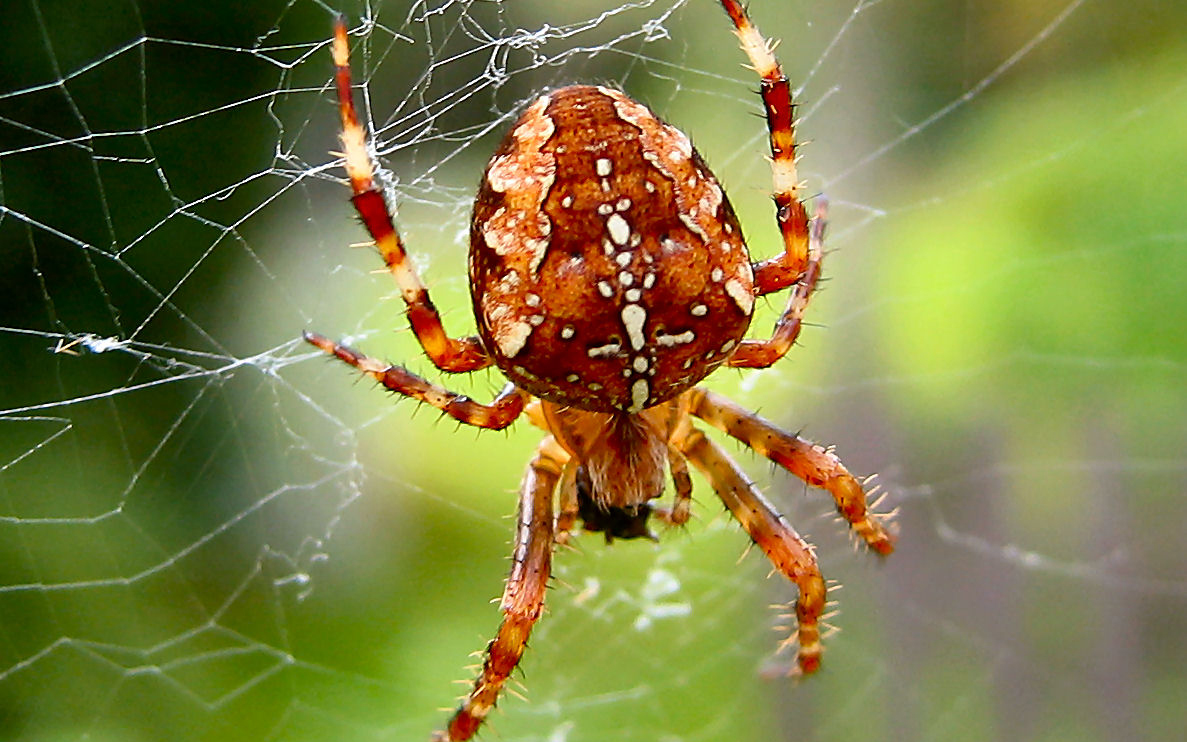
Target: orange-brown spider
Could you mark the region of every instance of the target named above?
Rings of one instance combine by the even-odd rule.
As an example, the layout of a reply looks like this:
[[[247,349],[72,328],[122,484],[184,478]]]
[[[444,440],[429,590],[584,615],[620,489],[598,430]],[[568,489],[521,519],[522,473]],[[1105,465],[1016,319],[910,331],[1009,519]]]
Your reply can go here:
[[[374,378],[391,390],[427,403],[466,424],[501,430],[523,413],[546,433],[522,481],[512,567],[501,603],[504,617],[471,691],[435,740],[467,741],[479,728],[519,660],[542,609],[553,550],[581,520],[584,529],[604,532],[606,539],[650,536],[646,522],[652,514],[673,525],[689,519],[692,486],[687,463],[699,469],[772,564],[798,587],[798,668],[810,674],[821,664],[820,624],[827,590],[811,548],[766,500],[724,450],[693,425],[694,417],[735,438],[811,485],[827,490],[856,535],[880,555],[892,552],[893,538],[880,517],[869,512],[863,487],[832,453],[695,384],[721,365],[763,369],[783,357],[798,337],[802,315],[820,275],[827,204],[819,198],[811,220],[799,198],[791,90],[775,57],[737,0],[721,0],[758,75],[770,135],[776,211],[785,251],[752,264],[730,201],[686,136],[619,91],[605,87],[571,86],[547,92],[528,106],[494,153],[483,175],[472,217],[469,260],[470,288],[479,336],[451,339],[406,253],[374,173],[352,98],[346,26],[340,17],[332,41],[345,161],[357,210],[401,291],[413,331],[430,359],[442,371],[460,374],[496,365],[511,381],[491,404],[482,404],[314,333],[304,339]],[[791,287],[790,297],[769,339],[746,339],[756,298]],[[673,479],[676,499],[670,509],[650,505],[664,490],[665,468]]]

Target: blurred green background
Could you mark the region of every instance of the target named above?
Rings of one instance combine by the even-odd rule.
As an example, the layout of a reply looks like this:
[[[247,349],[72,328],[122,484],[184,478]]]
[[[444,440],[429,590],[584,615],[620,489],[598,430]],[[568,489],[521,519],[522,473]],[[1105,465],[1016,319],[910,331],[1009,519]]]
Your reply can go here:
[[[538,436],[528,425],[482,435],[395,400],[295,340],[304,328],[343,338],[425,374],[431,370],[404,325],[398,297],[371,251],[346,248],[363,238],[340,180],[326,38],[333,10],[346,11],[355,30],[355,71],[409,245],[453,334],[472,331],[464,275],[468,205],[484,161],[520,103],[545,87],[583,80],[618,85],[688,132],[729,189],[756,256],[778,250],[755,83],[715,2],[385,2],[99,2],[10,0],[0,12],[0,740],[420,740],[440,725],[497,621],[518,480]],[[1187,6],[1158,0],[1027,2],[892,0],[869,4],[752,0],[751,11],[801,92],[802,175],[833,202],[826,278],[799,347],[773,370],[718,374],[708,383],[789,428],[834,445],[855,473],[877,472],[900,514],[901,547],[885,564],[852,549],[825,498],[730,444],[756,481],[814,543],[840,609],[820,675],[802,683],[782,678],[774,608],[794,595],[763,563],[699,478],[694,524],[653,544],[584,538],[557,558],[557,582],[522,669],[524,700],[508,695],[485,737],[509,740],[1174,740],[1187,728],[1187,565],[1182,534],[1187,518],[1187,291],[1187,36]],[[447,383],[485,399],[502,384],[495,373]],[[766,332],[779,301],[764,305],[755,332]]]

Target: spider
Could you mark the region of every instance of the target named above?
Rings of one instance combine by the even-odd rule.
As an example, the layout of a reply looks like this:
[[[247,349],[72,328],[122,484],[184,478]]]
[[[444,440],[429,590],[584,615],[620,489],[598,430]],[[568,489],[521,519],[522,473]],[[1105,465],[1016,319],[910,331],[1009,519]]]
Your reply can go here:
[[[380,190],[352,98],[347,31],[343,17],[336,19],[332,46],[345,161],[356,209],[402,293],[411,327],[430,360],[443,372],[467,373],[495,365],[510,381],[489,405],[461,396],[406,370],[307,331],[305,340],[377,380],[391,391],[422,401],[465,424],[502,430],[522,414],[545,432],[521,484],[512,566],[501,602],[503,619],[471,690],[435,740],[458,742],[474,736],[524,652],[530,631],[542,612],[555,544],[567,542],[578,523],[610,540],[649,537],[648,517],[676,526],[689,520],[692,486],[688,464],[701,471],[727,507],[779,571],[796,585],[798,629],[785,643],[798,643],[798,672],[814,673],[821,662],[820,627],[827,591],[812,548],[770,504],[723,449],[694,426],[694,418],[736,439],[804,481],[829,492],[854,533],[879,555],[892,553],[894,541],[887,516],[873,514],[860,483],[830,450],[788,432],[697,383],[719,367],[766,368],[785,356],[799,334],[802,316],[820,276],[827,203],[819,197],[811,219],[798,195],[792,93],[779,63],[738,0],[720,0],[760,81],[771,146],[775,210],[785,249],[774,257],[752,263],[730,201],[687,137],[644,106],[612,88],[576,85],[548,91],[527,106],[493,155],[482,177],[470,228],[469,281],[479,336],[451,338],[409,259]],[[769,339],[746,338],[757,297],[790,288],[789,297]],[[670,507],[656,505],[669,475],[676,495]]]

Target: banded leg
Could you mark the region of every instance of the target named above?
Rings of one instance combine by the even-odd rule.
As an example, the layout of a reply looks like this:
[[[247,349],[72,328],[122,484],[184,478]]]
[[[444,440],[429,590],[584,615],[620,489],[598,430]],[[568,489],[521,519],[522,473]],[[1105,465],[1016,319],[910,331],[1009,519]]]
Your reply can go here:
[[[690,427],[688,434],[675,441],[690,462],[702,472],[730,511],[746,530],[755,544],[761,548],[776,569],[797,586],[799,593],[795,606],[798,623],[797,639],[799,646],[797,661],[800,671],[806,674],[814,672],[819,668],[822,651],[819,623],[826,607],[826,586],[811,548],[767,501],[729,456],[699,430]]]
[[[822,488],[831,494],[841,515],[849,524],[854,533],[879,555],[887,555],[893,552],[895,536],[883,523],[890,517],[870,513],[862,484],[848,472],[837,456],[825,448],[785,431],[724,397],[698,387],[687,393],[690,413],[743,443],[810,485]]]
[[[679,526],[687,523],[691,516],[692,494],[692,482],[689,474],[687,461],[683,454],[675,446],[668,444],[668,461],[675,492],[675,499],[671,510],[659,508],[653,508],[653,513],[669,525]]]
[[[486,405],[432,383],[400,366],[392,365],[367,356],[347,346],[336,343],[315,333],[305,332],[303,336],[306,341],[327,353],[357,368],[390,390],[433,406],[460,422],[482,428],[495,429],[505,428],[518,417],[529,397],[528,393],[509,383],[504,388],[491,404]]]
[[[823,251],[823,236],[827,221],[828,203],[822,196],[817,201],[816,214],[811,224],[809,243],[809,259],[802,275],[793,288],[783,312],[777,321],[771,337],[765,340],[747,339],[743,340],[727,362],[730,367],[764,368],[771,366],[785,355],[796,341],[802,327],[803,314],[817,285],[820,274]]]
[[[347,32],[344,17],[338,16],[335,22],[332,50],[336,70],[335,83],[341,120],[345,165],[353,192],[352,202],[399,288],[407,307],[408,320],[426,354],[439,369],[448,372],[467,372],[489,367],[493,362],[477,337],[451,338],[445,332],[439,314],[407,255],[382,193],[375,185],[373,165],[366,148],[365,132],[359,122],[352,95]]]
[[[572,539],[572,532],[576,527],[579,519],[580,507],[576,480],[579,464],[574,460],[570,459],[566,464],[562,473],[558,490],[558,508],[554,529],[554,536],[557,543],[561,545],[568,545]]]
[[[564,462],[554,457],[555,441],[550,435],[540,445],[525,475],[521,490],[512,566],[501,603],[504,619],[495,637],[488,646],[482,670],[470,693],[448,723],[446,729],[435,733],[433,742],[460,742],[472,738],[496,702],[503,685],[521,659],[532,627],[541,614],[549,576],[553,543],[553,496]]]
[[[760,88],[768,127],[772,160],[773,194],[777,217],[785,252],[754,265],[754,291],[761,296],[797,284],[770,340],[744,340],[729,361],[729,365],[740,367],[768,367],[783,356],[791,346],[799,329],[798,315],[806,304],[819,274],[822,250],[812,248],[810,232],[823,233],[823,211],[817,210],[818,229],[810,229],[808,216],[799,196],[800,187],[796,169],[795,107],[789,83],[768,43],[749,19],[745,9],[738,0],[720,0],[735,26],[735,31],[752,66],[761,79]]]

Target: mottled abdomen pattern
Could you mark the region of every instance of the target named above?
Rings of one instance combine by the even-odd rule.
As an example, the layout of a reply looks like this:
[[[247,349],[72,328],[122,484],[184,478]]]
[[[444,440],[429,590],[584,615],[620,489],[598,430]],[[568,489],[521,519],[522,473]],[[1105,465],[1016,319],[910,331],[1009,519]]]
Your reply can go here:
[[[649,109],[617,91],[603,87],[573,86],[552,91],[536,100],[524,112],[491,159],[480,186],[471,226],[470,277],[473,306],[482,340],[501,370],[517,385],[548,401],[594,411],[634,413],[669,399],[692,386],[726,360],[748,329],[754,305],[753,272],[738,221],[720,185],[682,132],[662,122]]]

